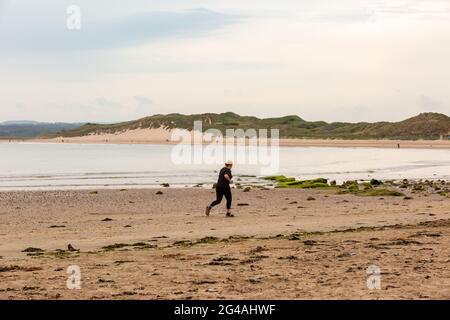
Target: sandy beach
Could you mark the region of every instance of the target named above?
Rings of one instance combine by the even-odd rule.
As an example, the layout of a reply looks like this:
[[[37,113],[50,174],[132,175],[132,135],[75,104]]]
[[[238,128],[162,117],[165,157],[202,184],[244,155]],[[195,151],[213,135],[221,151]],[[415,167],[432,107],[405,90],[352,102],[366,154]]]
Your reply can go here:
[[[130,316],[138,304],[154,318],[187,319],[271,319],[301,317],[309,306],[315,316],[324,310],[356,315],[353,305],[332,302],[324,309],[315,303],[324,300],[439,300],[450,300],[450,0],[377,1],[224,1],[16,1],[0,0],[0,86],[0,298],[16,315],[27,301],[50,310],[45,315],[81,312],[85,301],[96,300],[100,313],[121,311]],[[124,300],[137,300],[127,311]],[[399,307],[415,312],[408,302]],[[112,307],[103,304],[114,299]]]
[[[129,130],[117,133],[106,133],[76,137],[60,137],[48,139],[34,139],[22,140],[27,142],[50,143],[87,143],[126,144],[178,144],[178,140],[173,141],[172,136],[173,130],[169,130],[162,128],[154,128],[152,129],[141,129]],[[283,138],[279,140],[279,146],[306,147],[365,147],[388,148],[414,148],[437,149],[450,149],[450,140],[352,140],[330,139],[287,139]],[[209,145],[212,141],[208,139],[202,142]],[[3,140],[4,143],[10,140]]]
[[[162,189],[0,192],[0,257],[0,299],[7,299],[230,299],[319,299],[323,298],[368,299],[450,299],[450,199],[435,192],[402,190],[408,197],[367,197],[309,189],[234,190],[234,218],[224,218],[224,205],[214,209],[210,218],[203,215],[204,206],[213,199],[214,190],[199,188],[160,188]],[[83,282],[79,291],[66,288],[67,268],[72,265],[79,265]],[[367,289],[367,267],[375,265],[381,269],[381,290]],[[69,243],[76,251],[67,251]]]

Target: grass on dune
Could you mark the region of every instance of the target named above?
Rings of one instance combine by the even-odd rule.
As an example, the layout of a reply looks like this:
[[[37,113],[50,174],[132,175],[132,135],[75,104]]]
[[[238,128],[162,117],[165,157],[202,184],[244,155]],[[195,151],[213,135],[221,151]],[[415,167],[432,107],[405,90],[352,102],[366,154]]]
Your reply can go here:
[[[381,122],[369,123],[365,122],[353,123],[340,122],[328,123],[324,121],[307,121],[296,115],[292,115],[275,118],[260,118],[249,116],[242,116],[229,111],[221,114],[210,113],[186,115],[177,113],[164,115],[160,114],[150,116],[132,121],[109,124],[102,124],[88,123],[70,130],[63,130],[57,133],[51,133],[42,137],[73,137],[104,133],[119,133],[131,130],[145,128],[161,128],[171,129],[176,128],[192,130],[194,121],[201,121],[203,130],[216,129],[225,134],[227,129],[241,129],[245,130],[252,129],[279,129],[280,138],[308,138],[331,139],[391,139],[408,140],[427,139],[431,140],[439,139],[441,135],[446,135],[450,126],[450,117],[444,114],[434,113],[423,113],[411,118],[398,122]]]

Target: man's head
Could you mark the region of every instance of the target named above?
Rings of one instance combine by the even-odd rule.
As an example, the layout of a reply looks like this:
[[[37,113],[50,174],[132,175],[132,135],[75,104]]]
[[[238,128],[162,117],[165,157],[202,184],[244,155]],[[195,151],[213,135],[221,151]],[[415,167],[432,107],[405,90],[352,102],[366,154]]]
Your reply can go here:
[[[226,167],[231,169],[233,165],[233,162],[231,160],[227,160],[225,163],[225,165]]]

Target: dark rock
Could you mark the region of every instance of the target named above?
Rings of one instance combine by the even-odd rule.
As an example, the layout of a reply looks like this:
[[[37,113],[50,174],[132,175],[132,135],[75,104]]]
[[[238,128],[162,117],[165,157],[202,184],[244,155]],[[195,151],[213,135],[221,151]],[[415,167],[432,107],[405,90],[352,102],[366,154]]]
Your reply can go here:
[[[370,185],[375,186],[381,185],[383,183],[379,180],[375,179],[371,179],[370,181]]]
[[[42,252],[45,250],[38,248],[33,247],[29,247],[23,250],[21,251],[23,252],[28,252],[26,253],[34,252],[32,253],[37,252]]]
[[[68,251],[72,252],[77,251],[79,251],[79,249],[75,249],[71,244],[68,244]]]

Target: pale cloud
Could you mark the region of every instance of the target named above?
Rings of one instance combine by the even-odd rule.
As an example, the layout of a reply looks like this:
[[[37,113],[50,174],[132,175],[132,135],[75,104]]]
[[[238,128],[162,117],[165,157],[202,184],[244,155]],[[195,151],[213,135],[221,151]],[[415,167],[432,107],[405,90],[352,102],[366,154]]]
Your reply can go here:
[[[109,108],[120,108],[121,106],[119,103],[109,100],[103,97],[98,97],[95,101],[96,105],[100,106],[98,107]]]
[[[152,100],[146,97],[140,96],[134,96],[134,99],[137,101],[138,105],[143,106],[149,106],[153,104]]]
[[[0,36],[3,40],[0,55],[0,120],[19,119],[24,115],[39,120],[89,121],[104,122],[127,120],[151,114],[172,112],[191,113],[232,111],[243,114],[261,116],[296,114],[309,120],[352,121],[399,120],[423,111],[450,113],[450,74],[450,2],[438,0],[342,0],[338,1],[212,0],[193,1],[189,0],[157,1],[132,0],[124,2],[78,0],[83,15],[82,33],[74,34],[65,29],[65,7],[73,2],[62,0],[33,2],[18,0],[6,4],[0,16]],[[23,108],[14,108],[19,103]]]
[[[70,30],[62,23],[63,19],[52,19],[41,21],[41,17],[38,15],[25,21],[11,22],[7,23],[6,27],[0,29],[0,42],[7,43],[1,54],[9,53],[40,52],[72,52],[113,48],[132,47],[146,42],[175,37],[197,36],[237,21],[237,17],[223,14],[204,9],[195,9],[177,12],[147,12],[124,16],[111,17],[100,20],[83,21],[83,8],[81,8],[81,30]],[[60,18],[65,18],[62,14]]]
[[[443,105],[441,103],[426,95],[421,95],[419,101],[419,105],[420,109],[427,112],[440,111],[441,111],[445,109]]]

